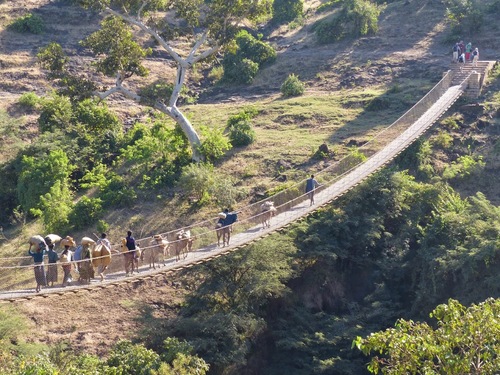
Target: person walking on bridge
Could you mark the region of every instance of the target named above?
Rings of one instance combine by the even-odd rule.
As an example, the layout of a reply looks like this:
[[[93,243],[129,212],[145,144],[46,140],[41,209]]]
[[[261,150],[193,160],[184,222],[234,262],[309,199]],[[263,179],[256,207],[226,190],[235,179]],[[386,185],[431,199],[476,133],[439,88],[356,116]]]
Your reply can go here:
[[[30,251],[32,246],[31,244],[27,254],[33,257],[34,263],[34,272],[36,284],[36,293],[40,292],[42,286],[44,286],[47,284],[46,279],[43,260],[44,256],[46,253],[46,247],[44,242],[40,242],[36,248],[35,252]]]
[[[315,191],[319,186],[318,182],[315,180],[314,175],[311,175],[309,179],[306,180],[306,185],[305,192],[307,193],[310,200],[310,204],[311,206],[315,203],[314,200],[314,195]]]

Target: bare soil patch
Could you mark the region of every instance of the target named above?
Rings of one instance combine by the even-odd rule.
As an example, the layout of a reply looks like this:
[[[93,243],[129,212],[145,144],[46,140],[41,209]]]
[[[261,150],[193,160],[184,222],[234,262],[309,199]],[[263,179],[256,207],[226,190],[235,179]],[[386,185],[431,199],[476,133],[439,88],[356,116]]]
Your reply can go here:
[[[83,291],[74,294],[70,293],[63,296],[55,296],[16,303],[17,309],[35,324],[37,333],[26,338],[30,342],[50,345],[65,342],[75,350],[90,354],[105,355],[116,342],[121,339],[135,340],[137,333],[143,330],[159,329],[162,327],[151,327],[155,319],[145,319],[145,305],[152,317],[159,319],[170,319],[176,316],[179,306],[186,294],[186,290],[178,283],[172,284],[169,280],[158,278],[153,281],[143,281],[109,288],[101,290]]]

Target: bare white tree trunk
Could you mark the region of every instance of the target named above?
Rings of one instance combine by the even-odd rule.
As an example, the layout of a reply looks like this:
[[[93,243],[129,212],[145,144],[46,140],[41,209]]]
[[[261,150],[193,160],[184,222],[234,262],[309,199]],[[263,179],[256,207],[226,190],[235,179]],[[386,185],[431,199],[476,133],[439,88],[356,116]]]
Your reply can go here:
[[[190,122],[184,115],[176,106],[170,107],[165,106],[163,103],[156,103],[154,107],[160,111],[166,114],[172,118],[181,128],[183,132],[186,136],[191,147],[192,151],[192,159],[197,162],[204,160],[203,156],[200,152],[199,147],[201,146],[201,142],[199,137],[195,129]]]
[[[198,51],[207,41],[207,32],[203,33],[194,44],[189,54],[185,59],[180,56],[173,49],[156,31],[145,24],[139,17],[135,18],[125,14],[106,8],[107,12],[120,18],[149,34],[165,49],[174,60],[177,66],[177,76],[169,102],[168,106],[161,102],[155,103],[154,108],[170,116],[179,125],[189,141],[192,151],[192,159],[197,162],[204,160],[203,156],[200,152],[201,141],[198,134],[192,124],[177,106],[178,99],[185,81],[186,71],[190,68],[197,62],[213,54],[218,51],[219,46],[215,45],[196,55]],[[130,99],[140,102],[141,96],[122,86],[123,79],[118,75],[115,87],[103,93],[95,93],[102,99],[116,92],[120,92]]]

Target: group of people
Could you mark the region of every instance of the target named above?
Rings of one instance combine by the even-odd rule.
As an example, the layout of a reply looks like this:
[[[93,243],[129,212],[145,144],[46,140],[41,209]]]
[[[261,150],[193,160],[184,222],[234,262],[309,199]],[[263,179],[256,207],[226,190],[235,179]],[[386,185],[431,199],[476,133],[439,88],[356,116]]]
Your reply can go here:
[[[473,48],[472,44],[473,43],[469,42],[465,45],[463,41],[455,43],[453,47],[453,56],[452,61],[456,63],[461,63],[465,64],[467,62],[472,62],[472,66],[476,66],[479,58],[479,52],[477,47]]]
[[[106,233],[102,233],[100,237],[96,243],[88,237],[84,237],[81,244],[77,246],[72,237],[68,236],[63,239],[55,235],[49,235],[44,238],[40,236],[33,236],[30,240],[30,247],[27,253],[33,258],[34,264],[34,273],[36,284],[36,292],[39,292],[43,286],[54,286],[58,279],[58,261],[61,266],[63,271],[63,277],[62,286],[64,287],[72,282],[71,270],[75,269],[79,276],[78,282],[89,280],[94,277],[94,269],[92,263],[91,244],[97,245],[101,244],[111,251],[111,245]],[[219,214],[216,229],[226,227],[230,227],[237,219],[237,213],[231,213],[225,208],[224,212]],[[127,250],[126,256],[136,258],[135,254],[139,249],[133,236],[131,231],[128,231],[123,243]],[[305,191],[310,201],[310,205],[314,204],[314,194],[316,189],[320,186],[312,174],[306,181]],[[59,240],[63,249],[59,255],[56,251],[55,246]],[[44,261],[44,256],[47,256],[47,272],[45,272]]]
[[[36,284],[36,292],[40,292],[41,288],[45,286],[53,286],[58,280],[58,265],[62,266],[63,278],[61,286],[64,287],[73,282],[71,273],[73,269],[79,276],[78,282],[82,282],[94,277],[94,270],[91,260],[91,247],[94,243],[96,246],[101,244],[111,251],[111,245],[106,233],[102,233],[100,238],[96,242],[85,236],[78,247],[72,237],[68,236],[63,239],[55,235],[49,235],[44,238],[40,236],[33,236],[30,240],[30,246],[27,253],[33,258],[34,264],[34,273]],[[127,231],[126,246],[130,253],[134,253],[137,246],[131,231]],[[54,249],[58,241],[63,248],[60,254]],[[44,261],[45,255],[47,258],[47,272],[45,272]]]

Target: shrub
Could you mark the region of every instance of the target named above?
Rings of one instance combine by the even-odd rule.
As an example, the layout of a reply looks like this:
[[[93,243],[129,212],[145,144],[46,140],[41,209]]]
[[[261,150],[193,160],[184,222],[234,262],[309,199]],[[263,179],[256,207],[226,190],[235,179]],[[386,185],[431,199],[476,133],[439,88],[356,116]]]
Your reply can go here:
[[[70,190],[68,185],[68,181],[56,181],[51,187],[49,192],[40,197],[40,211],[44,226],[46,232],[61,232],[68,229],[69,220],[69,216],[73,207],[72,199],[73,195]]]
[[[83,196],[76,204],[73,209],[69,217],[70,223],[73,225],[75,229],[80,229],[88,227],[96,221],[102,213],[102,200],[99,198],[90,198]]]
[[[379,111],[388,109],[390,106],[390,101],[388,98],[384,97],[376,97],[370,101],[366,107],[366,110],[371,111]]]
[[[96,227],[97,231],[100,233],[104,233],[108,231],[109,229],[109,225],[106,221],[101,219],[102,220],[98,220]]]
[[[471,0],[445,0],[445,5],[447,6],[446,13],[448,20],[451,25],[452,29],[451,31],[453,35],[472,35],[480,30],[483,25],[483,11],[479,1]]]
[[[228,52],[225,56],[223,61],[224,71],[223,77],[224,81],[239,84],[248,84],[252,82],[256,75],[258,71],[259,67],[258,63],[246,58],[241,59],[236,55]]]
[[[252,128],[250,121],[247,119],[242,119],[237,122],[232,124],[229,128],[229,138],[232,145],[237,147],[240,146],[246,146],[254,142],[255,138],[255,132]]]
[[[71,123],[73,114],[71,102],[68,97],[52,94],[50,98],[41,100],[41,112],[38,121],[40,132],[54,131],[56,129],[60,129],[65,130]]]
[[[289,75],[281,86],[280,90],[282,94],[284,97],[299,96],[303,94],[305,88],[304,83],[300,81],[300,79],[293,73]]]
[[[268,44],[256,38],[249,33],[245,30],[240,30],[236,36],[235,40],[238,47],[238,53],[241,58],[247,58],[255,62],[260,66],[264,65],[269,64],[275,61],[276,57],[276,52],[274,48]]]
[[[245,30],[242,30],[236,35],[235,40],[226,53],[223,60],[224,75],[223,78],[226,82],[239,83],[251,83],[257,72],[260,67],[273,62],[276,58],[276,51],[269,44],[257,39]]]
[[[21,95],[18,101],[18,102],[21,106],[26,108],[33,109],[36,107],[40,100],[40,98],[33,92],[29,92]]]
[[[214,183],[215,178],[213,165],[209,163],[199,163],[197,164],[191,164],[185,167],[178,184],[189,194],[194,196],[199,202],[201,204],[208,202],[210,198],[209,190]]]
[[[481,156],[475,157],[471,155],[466,155],[459,157],[456,161],[451,163],[443,172],[443,178],[448,180],[455,178],[465,178],[472,175],[481,169],[485,166],[485,164]]]
[[[208,75],[208,78],[215,82],[216,82],[220,81],[223,77],[224,73],[224,68],[221,66],[216,66],[212,68]]]
[[[274,0],[273,5],[273,21],[277,23],[286,23],[292,21],[297,18],[303,16],[303,6],[304,8],[303,0]]]
[[[110,111],[104,102],[99,102],[95,99],[85,99],[77,104],[74,111],[76,120],[84,125],[85,129],[97,134],[101,134],[109,130],[114,131],[118,130],[120,127],[120,122],[115,114]]]
[[[137,344],[133,344],[129,341],[125,340],[118,342],[112,350],[107,361],[108,366],[118,369],[118,373],[124,375],[149,375],[159,368],[161,363],[159,355],[152,350],[146,349],[143,345]]]
[[[209,187],[209,195],[214,197],[219,207],[230,207],[234,206],[237,202],[242,200],[245,196],[245,192],[237,187],[236,186],[236,181],[228,176],[220,175],[219,176],[215,176],[213,184]]]
[[[64,69],[66,64],[69,60],[67,56],[64,53],[60,44],[53,42],[42,48],[41,48],[36,56],[38,64],[44,69],[48,70],[53,73],[62,72]]]
[[[457,116],[450,116],[440,121],[440,125],[444,127],[445,129],[454,130],[459,129],[460,125],[458,124],[463,121],[463,119],[460,114]]]
[[[152,106],[158,101],[163,102],[170,97],[173,91],[173,86],[172,84],[160,81],[156,81],[142,88],[139,93],[141,97],[141,102],[147,105]]]
[[[10,24],[9,28],[17,32],[24,33],[40,34],[45,30],[45,25],[43,20],[39,15],[29,13],[21,17],[17,18],[14,22]]]
[[[98,196],[102,199],[102,203],[104,207],[126,207],[130,206],[134,203],[137,198],[137,194],[133,188],[128,187],[123,177],[117,175],[113,175],[105,186],[103,186]]]
[[[375,34],[378,30],[378,18],[380,14],[380,8],[375,4],[367,0],[350,0],[346,2],[346,12],[347,14],[346,21],[350,24],[349,33],[358,37],[368,35]]]
[[[441,132],[433,139],[433,143],[437,146],[443,149],[446,149],[450,148],[453,144],[453,138],[451,135],[446,132]]]
[[[70,164],[67,156],[63,150],[54,150],[47,154],[41,155],[36,158],[32,156],[23,155],[21,158],[21,163],[20,167],[21,171],[17,183],[17,189],[18,199],[24,212],[30,212],[31,209],[39,208],[40,198],[50,191],[51,187],[58,181],[65,183],[73,168]]]
[[[230,149],[231,145],[227,138],[224,135],[221,130],[216,128],[210,129],[206,127],[202,127],[201,130],[203,137],[200,148],[200,151],[205,157],[208,161],[214,161],[218,159],[224,155],[226,151]]]
[[[332,43],[343,38],[344,36],[344,26],[340,17],[329,20],[323,20],[315,24],[313,28],[315,32],[318,43],[323,44],[327,44]]]
[[[344,4],[338,16],[329,21],[323,20],[316,24],[314,28],[319,43],[324,44],[331,43],[349,36],[359,37],[366,35],[375,34],[378,30],[378,18],[380,14],[380,8],[375,4],[367,0],[347,0]]]

